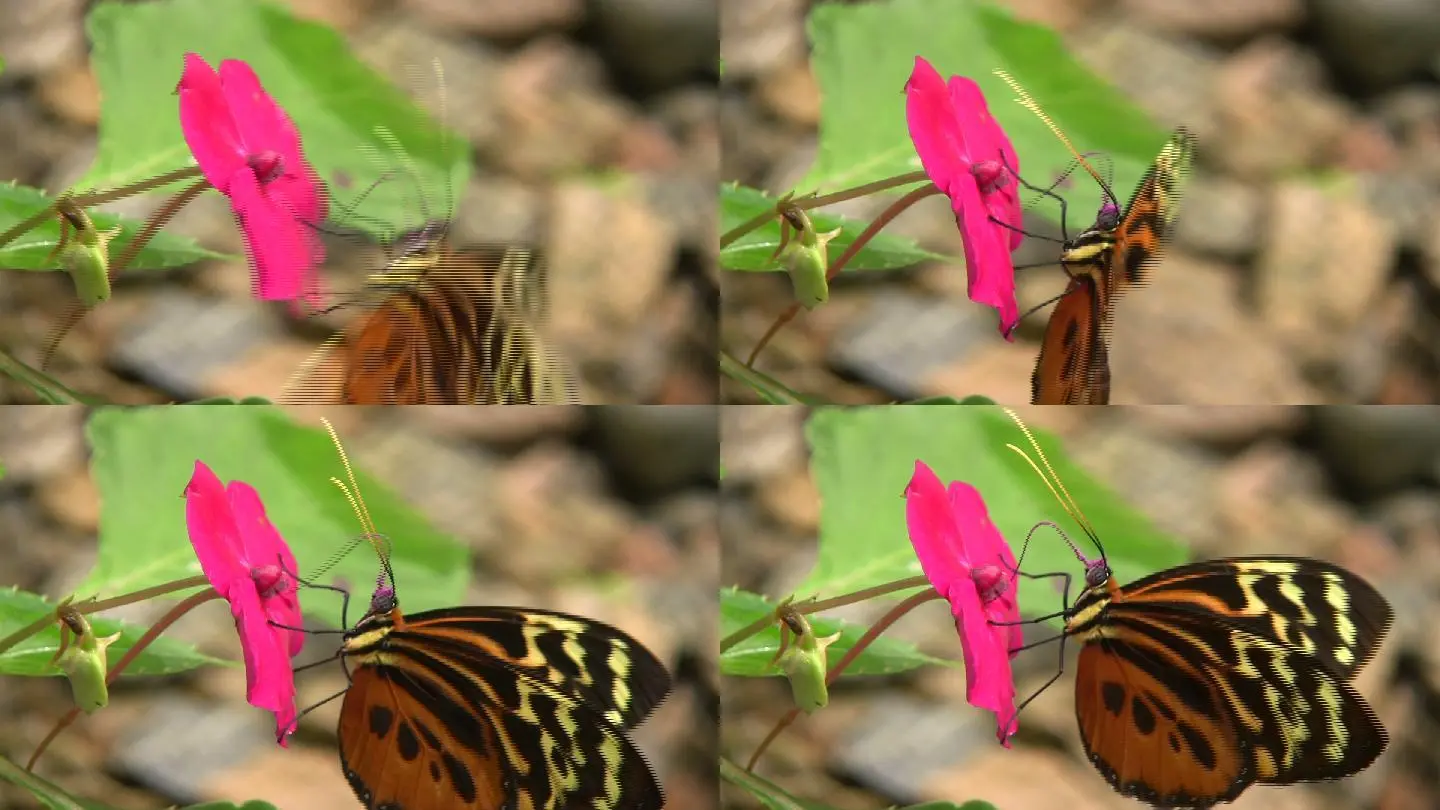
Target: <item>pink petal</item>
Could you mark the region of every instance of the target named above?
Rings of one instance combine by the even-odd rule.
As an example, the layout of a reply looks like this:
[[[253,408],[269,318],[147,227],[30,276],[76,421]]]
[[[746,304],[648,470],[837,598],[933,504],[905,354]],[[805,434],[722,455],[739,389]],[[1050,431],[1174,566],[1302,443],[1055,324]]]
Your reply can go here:
[[[288,587],[273,596],[261,596],[265,614],[272,621],[292,627],[301,627],[302,619],[297,596],[297,586],[294,578],[298,572],[294,555],[266,515],[263,504],[253,487],[243,482],[235,481],[229,485],[228,492],[232,509],[246,552],[246,558],[251,566],[277,565],[284,572]],[[304,634],[273,627],[272,631],[282,638],[288,637],[289,653],[292,657],[302,649]]]
[[[944,83],[936,70],[923,58],[917,57],[913,71],[905,86],[907,124],[910,136],[925,171],[935,185],[948,195],[960,179],[970,176],[971,156],[966,144],[966,133],[961,129]]]
[[[249,154],[272,149],[280,154],[286,172],[293,172],[302,163],[299,134],[288,116],[264,89],[254,71],[246,62],[238,60],[225,60],[220,64],[219,75],[225,100]]]
[[[1000,315],[1000,332],[1010,340],[1015,340],[1011,330],[1019,317],[1015,293],[1014,267],[1005,237],[1000,236],[1005,229],[990,221],[988,211],[984,206],[978,189],[972,177],[967,185],[962,182],[951,197],[961,235],[967,267],[968,295],[975,302],[994,307]]]
[[[917,461],[913,475],[905,491],[907,530],[925,577],[944,595],[958,582],[970,583],[970,565],[964,541],[958,530],[944,487],[934,472],[921,461]]]
[[[252,268],[252,280],[256,297],[262,300],[295,300],[314,288],[311,277],[315,271],[313,242],[318,242],[318,236],[289,213],[262,194],[254,174],[247,168],[236,173],[231,182],[232,206],[247,246],[247,254]]]
[[[991,626],[973,587],[956,587],[950,599],[963,650],[966,674],[966,700],[972,705],[995,713],[998,727],[1007,719],[1013,718],[1015,692],[1008,651],[1004,645],[1004,635]],[[1008,735],[1002,735],[1001,742],[1009,748]]]
[[[286,745],[285,736],[293,727],[297,719],[293,670],[282,642],[268,623],[259,596],[249,579],[232,587],[231,610],[241,642],[247,680],[247,701],[252,705],[275,714],[277,725],[277,736],[282,746]]]
[[[197,461],[190,481],[185,488],[187,530],[190,541],[207,579],[224,598],[230,598],[228,591],[234,581],[249,578],[249,565],[245,560],[242,539],[234,521],[224,487],[216,475],[203,462]]]
[[[187,52],[182,77],[177,87],[181,127],[185,140],[208,182],[223,193],[227,193],[228,182],[237,170],[245,165],[247,153],[225,99],[220,79],[202,57]]]

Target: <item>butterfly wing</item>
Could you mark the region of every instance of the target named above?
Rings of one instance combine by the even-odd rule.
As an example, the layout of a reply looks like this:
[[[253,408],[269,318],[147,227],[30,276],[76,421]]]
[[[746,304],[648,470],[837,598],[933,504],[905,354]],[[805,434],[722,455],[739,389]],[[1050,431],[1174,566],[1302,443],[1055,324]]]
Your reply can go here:
[[[1251,760],[1256,782],[1276,784],[1336,779],[1352,775],[1372,764],[1389,742],[1386,732],[1366,702],[1341,675],[1316,658],[1265,635],[1252,633],[1212,616],[1192,612],[1135,607],[1120,605],[1118,621],[1137,628],[1143,624],[1147,634],[1164,640],[1207,673],[1209,679],[1225,697],[1245,743],[1242,747]]]
[[[1114,234],[1113,256],[1110,266],[1119,270],[1112,277],[1113,298],[1117,298],[1132,286],[1142,286],[1150,280],[1151,271],[1160,258],[1173,233],[1173,224],[1178,214],[1181,198],[1194,160],[1195,144],[1193,136],[1183,128],[1174,132],[1146,172],[1128,204]]]
[[[1149,635],[1108,628],[1103,637],[1086,643],[1079,654],[1076,679],[1076,713],[1081,739],[1088,758],[1118,793],[1162,807],[1205,806],[1237,797],[1256,777],[1225,700],[1200,664],[1175,655]]]
[[[481,703],[469,711],[453,701],[460,695],[447,687],[442,680],[416,674],[407,668],[362,666],[355,668],[342,705],[338,731],[342,772],[363,805],[371,810],[384,807],[419,810],[497,810],[505,806],[509,796],[500,743],[495,730],[499,724],[490,707]]]
[[[1373,586],[1348,570],[1324,561],[1301,557],[1263,556],[1202,561],[1162,571],[1124,586],[1124,604],[1130,609],[1188,613],[1221,622],[1238,631],[1275,640],[1293,650],[1315,659],[1348,681],[1373,657],[1393,621],[1392,608]]]
[[[1057,302],[1048,322],[1032,376],[1032,404],[1108,404],[1110,384],[1107,343],[1108,339],[1101,317],[1101,307],[1095,275],[1077,272],[1071,279],[1064,294]]]
[[[624,729],[641,721],[667,695],[671,679],[661,664],[642,645],[615,628],[580,617],[531,609],[465,607],[418,613],[346,650],[369,680],[388,684],[384,689],[369,683],[346,694],[340,730],[342,764],[356,794],[373,809],[396,801],[398,810],[558,810],[575,807],[657,810],[665,803],[660,785]],[[390,712],[405,723],[376,723],[375,705],[382,721]]]

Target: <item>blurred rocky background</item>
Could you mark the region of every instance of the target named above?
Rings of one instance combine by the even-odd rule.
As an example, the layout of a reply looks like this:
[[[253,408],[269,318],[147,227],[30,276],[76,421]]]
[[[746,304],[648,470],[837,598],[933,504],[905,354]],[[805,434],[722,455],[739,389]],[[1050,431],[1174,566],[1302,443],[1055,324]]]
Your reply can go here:
[[[697,406],[664,408],[298,408],[300,421],[318,426],[319,415],[331,418],[352,459],[473,552],[473,581],[466,602],[541,606],[586,615],[625,628],[656,653],[677,679],[671,697],[633,735],[663,780],[671,810],[713,810],[716,800],[716,588],[718,565],[715,408]],[[340,773],[335,736],[340,700],[305,715],[288,750],[274,745],[272,718],[245,703],[245,670],[210,667],[174,677],[123,679],[109,706],[66,730],[41,759],[36,772],[78,795],[137,810],[214,800],[266,799],[283,810],[350,810],[359,806]],[[0,411],[0,587],[18,586],[56,598],[68,594],[93,565],[100,503],[89,473],[80,407],[12,406]],[[0,677],[1,753],[21,764],[72,703],[63,678]],[[204,605],[168,631],[213,655],[238,660],[240,652],[229,611],[219,602]],[[337,664],[316,667],[297,677],[300,706],[314,704],[345,688],[346,677]],[[173,602],[146,602],[115,613],[144,626],[159,617]],[[37,808],[30,795],[0,780],[0,808]],[[311,636],[297,664],[321,659],[334,650],[334,637]],[[339,615],[306,615],[310,627],[334,626]]]
[[[1123,300],[1114,330],[1112,403],[1420,403],[1440,401],[1440,38],[1440,4],[1424,0],[1001,0],[1016,16],[1056,28],[1079,58],[1167,127],[1184,124],[1199,137],[1199,156],[1173,244],[1151,287]],[[827,304],[787,325],[756,366],[799,391],[842,402],[877,402],[926,396],[983,394],[1002,402],[1028,402],[1030,374],[1049,308],[1027,318],[1014,344],[998,337],[995,312],[967,301],[964,266],[926,264],[902,272],[845,274]],[[722,7],[722,176],[777,193],[788,191],[812,163],[819,117],[818,87],[808,68],[804,16],[815,0],[733,0]],[[743,360],[792,297],[783,274],[725,273],[721,345]],[[926,201],[890,225],[942,253],[960,254],[953,218],[944,202]],[[1022,313],[1064,290],[1062,271],[1054,266],[1018,273]],[[1033,239],[1015,255],[1017,264],[1054,260],[1054,246]],[[889,202],[847,204],[843,213],[867,222]],[[755,401],[748,389],[726,380],[726,401]],[[1032,215],[1026,227],[1056,232]]]
[[[717,19],[716,0],[484,0],[282,0],[295,14],[332,25],[348,37],[359,57],[400,86],[411,88],[438,56],[445,70],[449,119],[474,145],[475,166],[469,188],[460,190],[453,233],[459,241],[518,240],[538,246],[550,255],[551,322],[562,352],[579,372],[581,402],[714,403],[716,321],[715,188],[719,143],[717,120]],[[165,273],[130,274],[119,283],[114,298],[88,316],[63,345],[52,372],[73,389],[131,403],[247,395],[278,396],[290,375],[349,313],[338,313],[317,326],[290,318],[282,306],[251,302],[244,261],[205,263]],[[82,24],[91,2],[0,0],[0,57],[0,177],[57,191],[79,178],[92,161],[100,100]],[[74,291],[64,273],[0,273],[0,345],[31,363]],[[242,242],[223,198],[206,193],[169,226],[213,249],[241,254]],[[28,390],[0,378],[0,402],[35,402]],[[116,204],[112,210],[143,219],[163,198]]]
[[[1023,407],[1019,413],[1030,425],[1058,433],[1072,458],[1204,558],[1261,553],[1315,556],[1344,565],[1376,585],[1392,604],[1395,623],[1376,657],[1356,682],[1390,733],[1390,747],[1372,767],[1349,780],[1317,786],[1252,787],[1230,806],[1238,810],[1420,810],[1440,805],[1440,656],[1440,530],[1440,407],[1133,407],[1101,409]],[[1073,675],[1066,674],[1024,710],[1013,750],[995,744],[993,717],[966,704],[964,671],[929,667],[903,675],[843,679],[828,707],[786,729],[768,751],[756,772],[800,797],[845,810],[862,810],[932,801],[988,800],[1003,810],[1135,810],[1143,805],[1115,794],[1084,757],[1075,727]],[[722,418],[722,582],[782,598],[813,566],[820,504],[808,467],[801,408],[727,408]],[[782,679],[725,678],[722,682],[722,752],[742,765],[793,702]],[[947,605],[932,601],[887,630],[937,656],[958,660],[961,652]],[[1014,659],[1018,696],[1028,696],[1056,672],[1056,649],[1044,646]],[[856,605],[833,614],[869,626],[894,603]],[[757,807],[748,794],[724,783],[722,805],[737,808]],[[1053,634],[1048,626],[1031,634],[1037,640]],[[1075,669],[1072,644],[1066,670]]]

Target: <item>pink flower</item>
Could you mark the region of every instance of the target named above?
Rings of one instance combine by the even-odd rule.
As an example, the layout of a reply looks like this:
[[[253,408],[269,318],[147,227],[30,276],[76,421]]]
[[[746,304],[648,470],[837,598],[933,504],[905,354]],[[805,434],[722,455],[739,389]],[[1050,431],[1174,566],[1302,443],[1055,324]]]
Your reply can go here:
[[[950,604],[963,651],[968,703],[996,713],[998,739],[1009,748],[1009,737],[1016,732],[1014,689],[1010,660],[1023,642],[1020,626],[997,626],[990,622],[1019,622],[1015,575],[1016,562],[1012,551],[990,519],[979,492],[969,484],[954,481],[947,490],[933,471],[919,460],[905,493],[908,533],[926,578]]]
[[[1013,341],[1013,327],[1019,318],[1011,253],[1021,242],[1022,213],[1014,174],[1019,171],[1018,158],[1008,137],[989,113],[984,97],[976,82],[962,76],[951,77],[947,85],[927,61],[918,56],[905,88],[908,130],[925,171],[936,186],[950,198],[962,240],[968,275],[968,293],[971,300],[996,308],[1000,315],[1000,332]]]
[[[178,86],[181,126],[187,144],[209,183],[228,197],[246,243],[256,297],[265,300],[306,300],[313,305],[321,298],[317,270],[324,258],[324,248],[314,227],[325,218],[328,206],[313,169],[303,155],[298,132],[284,110],[266,93],[252,69],[244,61],[222,61],[218,75],[199,55],[186,53],[184,71]]]
[[[241,481],[230,482],[228,489],[204,463],[197,460],[192,478],[185,488],[187,529],[205,576],[220,595],[229,602],[240,639],[246,671],[248,703],[274,713],[277,723],[277,737],[282,747],[296,720],[294,676],[290,661],[303,648],[304,634],[274,626],[271,622],[298,628],[302,622],[294,578],[296,559],[268,518],[256,490]]]

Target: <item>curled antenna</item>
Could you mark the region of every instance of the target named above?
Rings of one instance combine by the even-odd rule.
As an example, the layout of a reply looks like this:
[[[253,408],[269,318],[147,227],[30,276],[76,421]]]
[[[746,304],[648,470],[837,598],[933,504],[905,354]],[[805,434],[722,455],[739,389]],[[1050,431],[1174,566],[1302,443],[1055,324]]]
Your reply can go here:
[[[1113,202],[1117,199],[1107,183],[1098,172],[1073,145],[1068,138],[1017,81],[1002,69],[997,69],[993,72],[1005,82],[1016,94],[1018,103],[1036,115],[1064,145],[1101,187],[1107,198]]]
[[[1003,408],[1004,411],[1024,434],[1031,447],[1040,460],[1040,466],[1022,449],[1012,444],[1007,443],[1006,447],[1020,455],[1031,467],[1047,486],[1060,505],[1082,529],[1099,551],[1101,561],[1105,558],[1103,547],[1093,526],[1057,475],[1029,428],[1011,408]],[[1083,555],[1070,539],[1061,532],[1062,536],[1080,561],[1088,567],[1094,562]]]
[[[322,417],[322,421],[336,449],[347,475],[349,486],[338,478],[332,477],[330,481],[341,490],[361,523],[363,533],[358,539],[370,542],[381,562],[384,576],[388,577],[393,587],[394,581],[393,570],[390,563],[390,542],[387,536],[377,532],[359,489],[354,473],[342,444],[333,426],[327,418]]]

